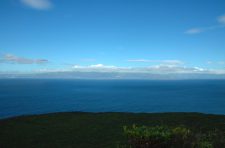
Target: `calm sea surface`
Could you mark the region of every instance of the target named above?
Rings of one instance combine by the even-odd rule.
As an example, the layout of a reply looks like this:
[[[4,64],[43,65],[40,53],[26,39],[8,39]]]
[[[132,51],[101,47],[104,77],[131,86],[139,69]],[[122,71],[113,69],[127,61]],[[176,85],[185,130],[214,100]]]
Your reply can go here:
[[[219,114],[225,114],[225,80],[187,80],[165,81],[135,80],[56,80],[12,79],[6,79],[4,80],[0,80],[0,118],[31,114],[36,114],[54,112],[74,111],[97,112],[197,112]]]

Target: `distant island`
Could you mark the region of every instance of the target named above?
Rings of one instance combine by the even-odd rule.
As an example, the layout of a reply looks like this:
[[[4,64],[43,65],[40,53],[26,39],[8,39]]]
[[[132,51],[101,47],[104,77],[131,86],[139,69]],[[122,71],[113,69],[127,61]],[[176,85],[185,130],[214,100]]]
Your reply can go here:
[[[0,79],[13,78],[22,78],[47,79],[118,79],[125,80],[130,79],[151,80],[177,80],[196,79],[200,79],[198,80],[205,79],[213,79],[211,80],[218,79],[225,79],[225,74],[220,74],[200,73],[164,73],[158,74],[160,73],[138,72],[114,72],[116,71],[110,72],[96,72],[90,71],[90,72],[70,71],[59,72],[61,71],[57,72],[47,72],[27,73],[6,73],[0,72]]]

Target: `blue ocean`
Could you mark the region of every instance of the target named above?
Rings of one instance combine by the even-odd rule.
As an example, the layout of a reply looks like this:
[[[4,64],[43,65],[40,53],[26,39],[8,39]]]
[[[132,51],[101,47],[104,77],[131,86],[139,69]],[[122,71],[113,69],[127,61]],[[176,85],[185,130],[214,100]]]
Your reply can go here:
[[[2,79],[0,82],[0,118],[4,118],[23,115],[38,114],[57,112],[69,112],[73,111],[92,112],[144,112],[148,113],[159,112],[197,112],[215,114],[225,114],[225,80],[147,80],[71,80],[49,79]]]

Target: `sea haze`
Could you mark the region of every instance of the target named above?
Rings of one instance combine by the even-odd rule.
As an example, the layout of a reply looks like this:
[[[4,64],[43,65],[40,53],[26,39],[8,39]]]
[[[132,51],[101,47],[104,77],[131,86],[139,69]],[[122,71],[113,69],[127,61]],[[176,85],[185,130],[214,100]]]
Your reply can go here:
[[[0,118],[3,118],[22,115],[47,113],[54,112],[76,111],[93,112],[149,112],[147,113],[156,112],[197,112],[217,114],[225,114],[225,80],[82,80],[38,79],[2,79],[0,82]]]

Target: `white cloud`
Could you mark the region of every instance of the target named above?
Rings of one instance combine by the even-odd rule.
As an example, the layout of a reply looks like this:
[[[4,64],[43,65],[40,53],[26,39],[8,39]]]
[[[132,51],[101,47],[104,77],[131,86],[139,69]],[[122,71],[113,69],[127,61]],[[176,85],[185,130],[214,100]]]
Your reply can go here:
[[[21,2],[25,5],[35,9],[44,10],[50,9],[52,6],[52,4],[50,0],[21,0]]]
[[[0,57],[0,63],[4,63],[19,64],[44,64],[49,62],[48,60],[44,59],[33,59],[22,57],[20,57],[15,55],[9,54],[4,54],[4,55]]]
[[[162,61],[163,64],[170,65],[180,65],[184,64],[182,61],[178,60],[166,60]]]
[[[83,66],[77,65],[73,65],[73,68],[76,69],[93,69],[91,70],[96,69],[114,69],[118,68],[118,67],[111,65],[96,64],[94,65]]]
[[[83,66],[75,65],[74,64],[72,68],[76,68],[74,69],[79,68],[83,68]]]
[[[93,68],[116,68],[116,66],[108,66],[101,64],[97,64],[95,65],[91,65],[88,67]]]
[[[148,72],[156,74],[182,74],[197,73],[208,73],[208,70],[202,69],[204,68],[194,67],[189,67],[181,66],[165,65],[155,65],[157,66],[152,66],[148,68]]]
[[[35,70],[36,73],[45,73],[58,72],[68,72],[73,70],[69,69],[56,69],[46,68],[42,68],[44,69]]]

